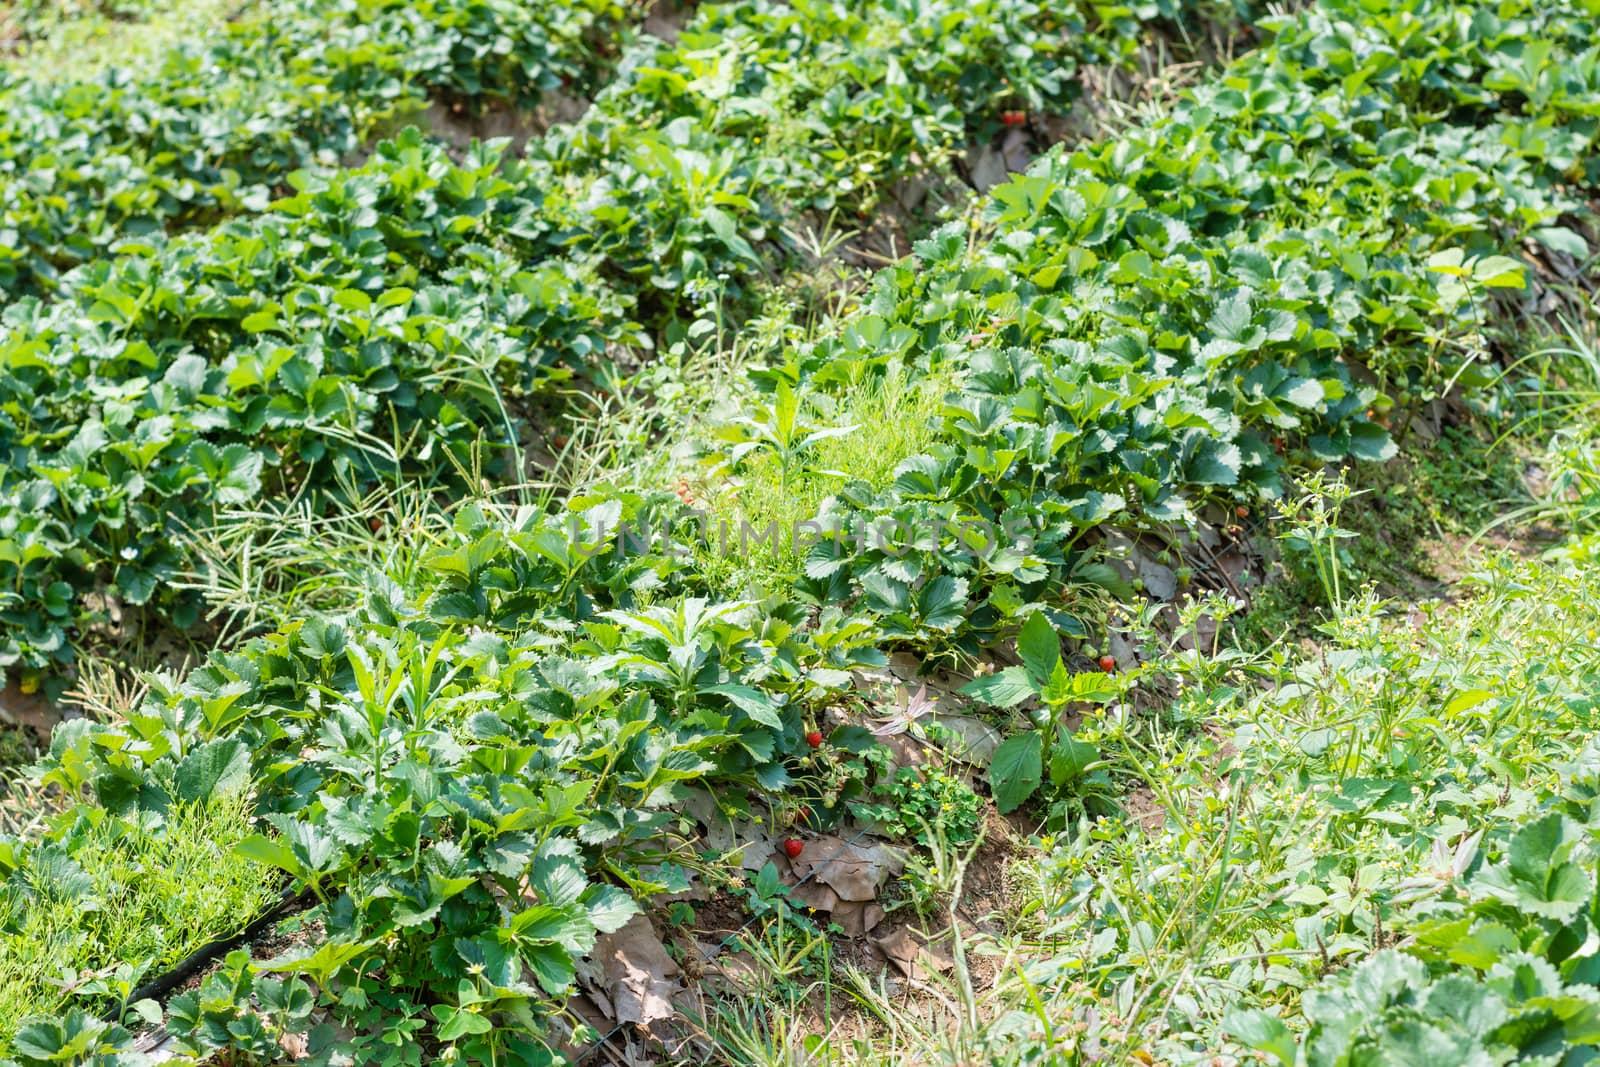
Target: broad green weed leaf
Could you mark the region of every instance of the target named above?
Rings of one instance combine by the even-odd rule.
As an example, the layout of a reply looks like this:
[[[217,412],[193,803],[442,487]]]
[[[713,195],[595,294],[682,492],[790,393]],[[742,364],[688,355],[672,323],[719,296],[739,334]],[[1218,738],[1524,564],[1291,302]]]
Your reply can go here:
[[[1039,788],[1042,775],[1042,738],[1038,732],[1030,731],[1008,739],[997,748],[992,758],[988,775],[993,796],[1001,813],[1013,812]]]

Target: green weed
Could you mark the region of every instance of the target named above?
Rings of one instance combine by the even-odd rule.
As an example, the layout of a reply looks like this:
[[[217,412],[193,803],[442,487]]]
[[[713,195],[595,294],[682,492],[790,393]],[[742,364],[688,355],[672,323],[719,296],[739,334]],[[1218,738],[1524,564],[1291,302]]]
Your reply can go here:
[[[10,1035],[32,1015],[58,1013],[73,1005],[100,1010],[121,1005],[132,988],[159,974],[212,939],[236,933],[278,896],[271,878],[233,849],[250,831],[250,802],[244,794],[174,807],[163,820],[122,819],[105,812],[86,811],[67,817],[50,842],[25,845],[0,841],[0,865],[9,875],[0,887],[0,1031]]]
[[[18,38],[5,34],[9,51],[0,61],[25,72],[34,83],[78,81],[94,78],[112,66],[123,70],[148,66],[180,44],[217,33],[229,18],[248,17],[248,3],[242,5],[234,0],[186,0],[175,4],[144,0],[112,0],[106,3],[50,0],[24,0],[9,5],[0,19],[0,30],[15,28]]]
[[[733,455],[711,470],[707,504],[711,530],[751,531],[731,554],[717,544],[696,561],[710,588],[735,595],[748,590],[779,592],[790,583],[809,545],[822,531],[801,526],[818,518],[823,502],[847,481],[858,480],[879,491],[891,484],[901,462],[924,451],[933,439],[946,384],[940,379],[911,380],[893,373],[881,379],[869,379],[839,399],[803,394],[753,399],[754,404],[768,403],[771,419],[804,419],[809,433]],[[736,445],[756,444],[765,440],[744,428],[730,431]],[[795,410],[786,417],[776,410],[787,402]],[[718,488],[725,477],[729,489]]]

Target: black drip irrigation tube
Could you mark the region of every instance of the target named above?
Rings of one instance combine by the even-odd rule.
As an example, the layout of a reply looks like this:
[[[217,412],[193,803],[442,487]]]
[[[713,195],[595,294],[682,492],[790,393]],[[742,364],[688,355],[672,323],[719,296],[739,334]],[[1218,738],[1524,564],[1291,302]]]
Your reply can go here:
[[[167,997],[182,984],[204,969],[217,957],[259,937],[278,922],[309,907],[316,899],[309,888],[296,893],[285,889],[277,902],[271,905],[238,932],[206,943],[165,972],[131,991],[119,1007],[109,1010],[100,1017],[104,1022],[119,1023],[128,1005],[147,999],[164,1004]]]

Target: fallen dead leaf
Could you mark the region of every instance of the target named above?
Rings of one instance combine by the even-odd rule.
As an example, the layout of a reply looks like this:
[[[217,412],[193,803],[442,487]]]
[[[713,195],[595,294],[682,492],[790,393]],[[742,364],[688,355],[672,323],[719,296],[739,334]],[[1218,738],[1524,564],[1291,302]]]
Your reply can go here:
[[[684,810],[698,820],[705,829],[705,842],[707,847],[722,854],[745,870],[760,871],[774,847],[774,839],[756,822],[744,819],[734,820],[721,813],[708,792],[696,790],[684,804]]]
[[[987,766],[1004,737],[993,727],[974,717],[966,715],[940,715],[933,720],[957,735],[948,748],[948,754],[954,758],[973,765]]]
[[[609,999],[610,1014],[618,1023],[635,1023],[647,1029],[654,1023],[674,1017],[676,1010],[671,999],[681,988],[678,966],[670,957],[650,921],[644,915],[634,915],[623,927],[611,934],[601,934],[590,957],[600,965],[603,992]]]
[[[877,898],[879,887],[891,876],[897,874],[903,869],[905,861],[901,850],[879,843],[848,843],[834,835],[822,834],[809,839],[801,856],[790,862],[797,880],[816,880],[829,887],[844,901],[871,901]]]
[[[833,921],[839,925],[847,937],[860,937],[869,933],[884,920],[885,913],[882,907],[873,902],[841,901],[832,911]]]
[[[817,881],[809,881],[797,885],[790,891],[790,898],[799,906],[822,912],[832,912],[840,905],[840,898],[832,888]]]
[[[771,974],[760,967],[753,956],[747,951],[725,952],[726,945],[696,941],[695,946],[701,957],[702,981],[708,984],[725,988],[729,991],[748,995],[758,991],[770,982]]]
[[[1176,596],[1178,585],[1176,574],[1173,569],[1140,552],[1135,558],[1138,575],[1143,582],[1148,595],[1157,600],[1168,601]]]
[[[40,693],[24,694],[18,684],[12,683],[0,692],[0,722],[30,728],[42,738],[48,738],[54,726],[61,722],[63,717],[63,711]]]
[[[953,960],[941,950],[927,944],[907,927],[899,927],[884,937],[874,939],[877,945],[902,974],[914,980],[924,980],[933,973],[946,971],[953,967]]]
[[[927,763],[927,758],[924,744],[916,738],[903,734],[894,734],[881,739],[880,743],[889,751],[891,761],[895,767],[916,767]]]

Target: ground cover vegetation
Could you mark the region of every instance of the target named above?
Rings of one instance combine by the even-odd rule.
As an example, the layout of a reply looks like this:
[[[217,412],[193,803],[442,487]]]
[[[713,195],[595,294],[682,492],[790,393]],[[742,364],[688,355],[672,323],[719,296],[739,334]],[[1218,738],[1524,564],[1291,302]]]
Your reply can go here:
[[[81,78],[39,80],[25,62],[8,67],[4,86],[4,226],[7,259],[0,266],[0,287],[6,296],[59,290],[63,271],[97,258],[119,239],[143,237],[170,227],[205,225],[227,215],[263,210],[283,190],[289,173],[306,166],[336,164],[359,152],[380,121],[438,98],[467,107],[531,103],[565,85],[577,93],[591,91],[603,80],[616,36],[631,18],[625,4],[600,1],[531,6],[474,2],[419,5],[370,3],[245,5],[236,19],[211,28],[196,42],[164,50],[146,66],[112,66]]]
[[[4,482],[10,594],[5,658],[51,686],[72,660],[71,635],[104,614],[103,601],[156,611],[183,628],[196,619],[197,599],[165,584],[188,564],[182,535],[262,489],[348,500],[397,477],[433,484],[486,468],[514,485],[525,475],[519,413],[555,379],[611,372],[618,347],[644,351],[748,314],[758,288],[801,254],[796,228],[807,211],[868,210],[899,181],[947,171],[968,140],[994,131],[1003,108],[1066,108],[1082,25],[1039,18],[1037,5],[1008,2],[956,35],[957,8],[915,3],[849,12],[845,7],[707,6],[683,27],[674,46],[647,39],[624,55],[621,76],[578,123],[556,125],[517,161],[486,145],[453,158],[444,146],[407,131],[378,145],[361,168],[309,169],[305,153],[260,162],[274,182],[242,218],[168,240],[150,226],[96,231],[121,235],[117,252],[67,273],[53,298],[21,296],[4,309],[6,449],[14,458]],[[479,69],[514,43],[457,41],[451,21],[404,10],[442,35],[438,93],[457,83],[509,98],[541,87],[544,53],[506,61],[497,84]],[[360,24],[411,63],[434,54],[402,34]],[[1130,31],[1120,22],[1088,44],[1115,57]],[[310,126],[292,114],[271,119],[267,129],[300,136]],[[209,148],[198,153],[231,182],[245,181]],[[343,125],[348,153],[371,122]],[[49,204],[63,196],[40,159]],[[67,207],[60,215],[81,228],[87,212]],[[321,102],[331,94],[316,81],[306,91]],[[237,124],[218,123],[216,136],[235,137]],[[407,82],[397,74],[384,113]],[[928,34],[942,35],[941,53],[927,49]]]
[[[17,689],[78,690],[88,714],[54,726],[0,848],[0,1054],[15,1062],[558,1063],[623,1051],[664,1061],[1404,1064],[1584,1063],[1597,1041],[1595,792],[1595,355],[1591,279],[1598,12],[1581,3],[1325,0],[1284,15],[1219,7],[737,1],[673,13],[608,5],[250,6],[212,42],[73,80],[6,74],[19,117],[6,203],[17,254],[0,323],[0,642]],[[177,632],[250,603],[252,636],[127,688],[88,638],[123,611]],[[1096,71],[1152,73],[1149,58],[1220,62],[1222,38],[1242,49],[1180,94],[1049,148]],[[521,143],[458,145],[414,118],[430,103],[523,111],[559,90],[593,102]],[[911,243],[861,282],[835,256],[885,215]],[[1456,561],[1421,604],[1397,542],[1440,542]],[[974,163],[1005,144],[1040,158],[974,198]],[[885,921],[898,932],[871,940],[896,987],[842,955]],[[1005,906],[976,922],[968,891],[988,863]],[[242,947],[228,939],[267,912],[291,917]],[[1477,552],[1495,531],[1551,552]],[[185,983],[160,979],[210,945]]]

